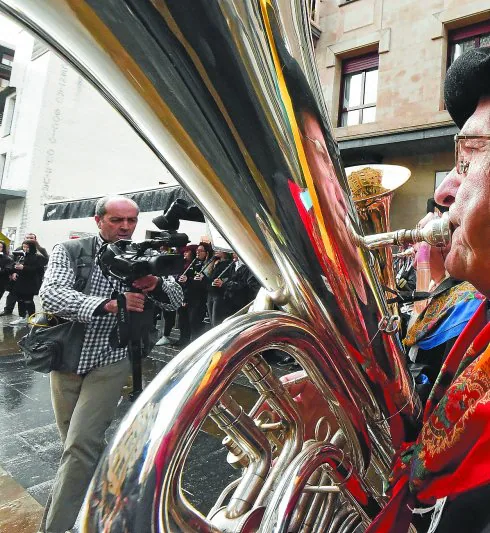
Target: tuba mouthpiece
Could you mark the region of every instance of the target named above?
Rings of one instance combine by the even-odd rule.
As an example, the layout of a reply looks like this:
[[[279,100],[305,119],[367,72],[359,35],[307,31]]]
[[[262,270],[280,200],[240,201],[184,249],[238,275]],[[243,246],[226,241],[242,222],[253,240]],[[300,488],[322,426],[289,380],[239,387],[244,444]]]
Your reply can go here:
[[[410,230],[405,229],[384,233],[366,236],[359,239],[359,244],[363,247],[369,250],[394,246],[409,246],[421,242],[427,242],[429,245],[437,247],[444,247],[450,244],[451,240],[451,229],[447,211],[439,218],[432,220],[423,228],[417,228]]]

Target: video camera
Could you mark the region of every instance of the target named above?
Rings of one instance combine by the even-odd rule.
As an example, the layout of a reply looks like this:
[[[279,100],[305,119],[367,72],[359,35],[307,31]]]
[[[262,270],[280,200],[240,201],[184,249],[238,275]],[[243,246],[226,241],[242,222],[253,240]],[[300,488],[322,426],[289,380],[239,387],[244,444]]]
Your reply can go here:
[[[201,221],[205,219],[197,207],[188,205],[184,200],[180,199],[174,201],[166,212],[151,221],[161,230],[158,238],[136,243],[130,240],[120,240],[113,243],[107,243],[102,246],[96,259],[105,275],[109,275],[122,281],[130,287],[135,280],[148,275],[162,276],[175,275],[181,273],[184,267],[184,258],[180,254],[168,253],[160,254],[151,252],[151,250],[157,251],[162,247],[172,248],[185,246],[190,242],[186,233],[177,233],[182,217],[188,220]]]
[[[153,223],[161,230],[157,238],[136,243],[130,240],[122,240],[112,243],[106,243],[100,248],[96,259],[104,274],[120,280],[131,290],[134,281],[148,275],[163,276],[181,273],[184,267],[184,259],[182,255],[171,253],[158,253],[161,247],[171,248],[185,246],[190,241],[186,234],[177,232],[181,218],[198,221],[205,220],[197,207],[191,207],[183,200],[179,199],[173,202],[167,211],[161,215],[153,219]],[[134,399],[142,392],[142,371],[141,360],[143,356],[151,347],[150,336],[156,331],[153,324],[154,312],[154,303],[147,300],[142,313],[127,312],[118,294],[118,307],[116,337],[116,343],[118,347],[128,346],[128,351],[132,366],[133,382],[133,391],[130,398]]]

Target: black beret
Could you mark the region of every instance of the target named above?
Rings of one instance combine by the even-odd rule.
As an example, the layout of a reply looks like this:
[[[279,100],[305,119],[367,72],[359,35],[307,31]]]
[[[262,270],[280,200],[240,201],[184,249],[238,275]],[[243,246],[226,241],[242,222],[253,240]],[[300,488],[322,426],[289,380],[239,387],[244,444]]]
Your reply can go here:
[[[467,120],[474,112],[478,104],[479,99],[483,96],[490,95],[490,47],[482,47],[469,50],[456,59],[447,72],[444,89],[445,100],[447,109],[457,126],[461,129],[464,124]]]

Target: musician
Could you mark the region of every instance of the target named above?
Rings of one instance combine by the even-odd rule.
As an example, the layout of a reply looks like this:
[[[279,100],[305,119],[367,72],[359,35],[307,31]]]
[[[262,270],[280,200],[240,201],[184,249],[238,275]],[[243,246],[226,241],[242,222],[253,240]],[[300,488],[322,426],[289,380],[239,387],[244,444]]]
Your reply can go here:
[[[437,503],[443,513],[434,512],[433,521],[437,532],[459,532],[472,533],[490,531],[490,466],[488,456],[490,440],[490,325],[489,321],[490,265],[490,47],[469,50],[457,59],[448,71],[445,84],[446,107],[461,131],[456,140],[456,165],[435,192],[435,201],[449,208],[449,217],[454,229],[451,249],[446,257],[445,266],[451,276],[469,281],[486,297],[458,339],[446,360],[425,409],[423,427],[416,441],[402,453],[395,467],[391,502],[369,531],[406,531],[411,518],[411,508]]]
[[[214,327],[222,322],[227,315],[228,305],[224,298],[225,290],[223,286],[232,274],[231,270],[232,264],[230,254],[224,251],[217,251],[215,255],[216,259],[213,264],[212,272],[210,273],[208,290],[207,305],[208,313],[212,327]]]
[[[189,317],[189,288],[191,281],[195,274],[194,268],[193,268],[196,262],[196,255],[197,245],[189,245],[183,248],[184,262],[184,271],[178,278],[178,283],[182,286],[184,297],[183,305],[178,309],[177,314],[178,325],[180,332],[180,337],[174,344],[177,346],[185,346],[190,342],[191,332]]]
[[[159,309],[155,311],[154,317],[155,325],[159,317],[164,321],[163,336],[156,342],[156,346],[162,346],[172,344],[172,340],[170,339],[170,335],[175,325],[176,321],[177,314],[177,310]],[[160,254],[167,254],[174,253],[176,249],[166,246],[161,246],[159,250]],[[171,278],[175,280],[175,276]]]
[[[227,281],[223,284],[225,304],[227,305],[229,315],[233,314],[252,302],[260,289],[260,285],[247,266],[241,260],[236,253],[233,253],[233,265],[231,268],[231,274]]]
[[[196,257],[196,262],[193,268],[193,276],[188,276],[190,280],[188,288],[188,307],[190,330],[190,340],[194,340],[202,334],[204,327],[204,320],[206,313],[207,295],[210,271],[213,260],[213,251],[210,243],[200,243],[197,248]]]

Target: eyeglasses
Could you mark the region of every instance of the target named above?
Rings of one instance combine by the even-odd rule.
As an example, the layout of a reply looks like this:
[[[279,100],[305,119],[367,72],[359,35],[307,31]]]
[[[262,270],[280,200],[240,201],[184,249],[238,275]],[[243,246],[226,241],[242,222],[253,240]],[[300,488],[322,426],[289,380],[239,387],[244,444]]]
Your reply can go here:
[[[479,140],[490,140],[490,135],[455,135],[454,139],[455,145],[455,167],[458,174],[463,175],[467,175],[471,161],[471,158],[476,148],[466,146],[466,141]]]

